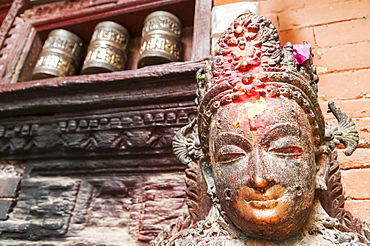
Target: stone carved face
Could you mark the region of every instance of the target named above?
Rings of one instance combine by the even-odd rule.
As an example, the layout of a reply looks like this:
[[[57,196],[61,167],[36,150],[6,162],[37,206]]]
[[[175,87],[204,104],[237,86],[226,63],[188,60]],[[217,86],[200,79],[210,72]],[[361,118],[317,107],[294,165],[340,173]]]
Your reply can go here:
[[[293,101],[283,97],[273,98],[249,98],[242,102],[228,104],[220,107],[213,117],[210,125],[209,142],[211,167],[217,196],[223,209],[231,220],[246,236],[273,239],[288,237],[301,229],[309,213],[314,200],[316,167],[313,141],[309,123],[303,110]]]

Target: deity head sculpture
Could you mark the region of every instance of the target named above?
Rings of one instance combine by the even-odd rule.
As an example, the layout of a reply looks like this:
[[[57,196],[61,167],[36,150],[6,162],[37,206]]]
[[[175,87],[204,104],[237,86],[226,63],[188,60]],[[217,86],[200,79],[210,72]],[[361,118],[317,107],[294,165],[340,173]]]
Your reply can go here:
[[[320,191],[327,189],[326,182],[329,165],[332,160],[332,153],[336,145],[345,144],[344,154],[349,155],[357,148],[358,134],[353,121],[330,102],[329,109],[339,121],[338,127],[333,127],[326,124],[317,99],[317,85],[318,81],[309,45],[303,44],[307,51],[306,59],[297,61],[297,51],[290,42],[281,48],[277,31],[270,21],[264,17],[248,12],[239,16],[222,35],[217,44],[213,55],[204,69],[200,70],[197,75],[198,86],[196,102],[198,106],[198,118],[178,132],[174,139],[174,152],[180,161],[192,167],[196,165],[202,173],[212,205],[209,215],[191,228],[164,236],[166,239],[155,245],[201,245],[206,242],[220,243],[207,245],[316,245],[334,245],[341,240],[346,243],[358,242],[358,237],[350,235],[348,240],[343,240],[347,235],[334,228],[337,222],[325,213],[318,198]],[[189,190],[190,210],[194,210],[196,187],[190,183]],[[322,233],[320,239],[315,239],[315,235]],[[217,235],[211,235],[215,230]]]

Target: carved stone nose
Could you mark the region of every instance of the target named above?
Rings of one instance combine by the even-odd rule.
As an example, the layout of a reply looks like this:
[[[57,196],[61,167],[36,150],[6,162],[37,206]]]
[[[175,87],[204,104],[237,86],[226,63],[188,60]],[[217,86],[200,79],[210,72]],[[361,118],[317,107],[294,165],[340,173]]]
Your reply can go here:
[[[272,180],[269,180],[265,178],[261,178],[261,177],[257,175],[253,175],[253,178],[250,179],[249,187],[262,193],[264,193],[276,183]]]
[[[254,187],[257,188],[264,188],[268,186],[269,184],[269,183],[266,179],[262,178],[257,175],[255,175],[253,179]]]

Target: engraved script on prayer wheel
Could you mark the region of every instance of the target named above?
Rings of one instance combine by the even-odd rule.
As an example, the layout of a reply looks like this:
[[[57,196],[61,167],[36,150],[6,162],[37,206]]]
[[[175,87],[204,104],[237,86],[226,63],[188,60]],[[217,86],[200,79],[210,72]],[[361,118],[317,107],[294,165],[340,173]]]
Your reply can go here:
[[[180,38],[181,30],[182,26],[179,19],[174,15],[168,12],[162,11],[156,11],[147,16],[145,20],[144,26],[142,32],[142,36],[140,52],[138,66],[140,68],[146,66],[178,61],[180,60],[181,48],[181,43]]]
[[[42,79],[56,77],[61,77],[70,76],[76,74],[80,66],[83,50],[83,42],[78,36],[71,32],[63,29],[57,29],[50,32],[48,37],[44,44],[40,55],[33,72],[33,79]]]
[[[96,26],[88,48],[87,55],[85,59],[81,73],[84,74],[91,74],[109,72],[124,70],[127,59],[127,54],[126,49],[129,42],[130,36],[127,30],[122,26],[114,22],[110,21],[106,21],[100,23]]]

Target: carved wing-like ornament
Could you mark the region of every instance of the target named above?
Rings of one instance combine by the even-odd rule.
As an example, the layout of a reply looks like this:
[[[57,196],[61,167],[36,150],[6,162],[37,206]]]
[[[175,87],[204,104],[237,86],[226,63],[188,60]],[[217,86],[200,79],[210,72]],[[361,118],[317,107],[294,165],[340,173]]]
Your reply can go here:
[[[328,112],[332,112],[338,121],[338,126],[333,128],[332,131],[333,140],[336,146],[341,143],[344,144],[346,148],[342,151],[346,156],[350,156],[354,152],[358,145],[359,141],[359,135],[355,124],[351,118],[343,112],[338,107],[334,105],[334,102],[330,101],[328,104],[329,108]]]
[[[199,140],[196,133],[194,132],[188,136],[187,136],[190,132],[194,130],[194,126],[196,123],[196,119],[194,119],[191,123],[181,128],[175,135],[172,142],[173,152],[177,158],[180,162],[186,165],[190,163],[192,160],[196,158],[199,153],[200,147]]]

